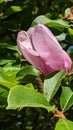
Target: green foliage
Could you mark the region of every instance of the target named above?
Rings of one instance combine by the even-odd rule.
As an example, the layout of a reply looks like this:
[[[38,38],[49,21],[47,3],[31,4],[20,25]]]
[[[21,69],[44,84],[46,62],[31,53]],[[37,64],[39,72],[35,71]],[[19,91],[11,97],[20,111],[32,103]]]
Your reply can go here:
[[[4,87],[0,85],[0,108],[2,108],[6,107],[7,103],[7,99],[6,99],[8,95],[8,90],[4,88]]]
[[[46,78],[34,67],[29,64],[28,63],[22,56],[18,49],[16,41],[17,35],[17,33],[21,30],[28,30],[29,27],[33,27],[40,23],[45,24],[54,34],[62,46],[68,53],[72,59],[73,61],[73,21],[68,21],[64,19],[64,16],[70,13],[70,8],[73,4],[73,0],[41,0],[11,0],[13,1],[7,0],[0,0],[0,122],[1,122],[0,126],[0,130],[34,130],[48,130],[46,129],[53,130],[61,130],[59,129],[68,130],[72,130],[73,128],[73,118],[72,114],[73,104],[73,75],[67,75],[66,77],[66,71],[64,70],[58,72],[51,75],[50,75]],[[66,115],[68,119],[62,119],[60,118],[59,120],[54,117],[55,110],[55,106],[59,109]]]
[[[73,93],[69,87],[62,87],[62,92],[60,100],[60,103],[62,111],[63,112],[67,111],[73,104]]]
[[[16,75],[19,71],[21,69],[17,66],[15,67],[13,66],[8,65],[2,68],[0,68],[0,84],[10,89],[11,88],[13,87],[18,83],[16,79]]]
[[[49,111],[54,111],[55,108],[50,106],[48,102],[44,96],[40,93],[38,92],[34,89],[32,84],[27,84],[29,85],[23,86],[19,85],[14,87],[9,93],[8,98],[8,104],[7,109],[15,109],[20,108],[20,109],[24,107],[39,107],[47,109]]]
[[[57,36],[56,37],[58,41],[62,41],[65,40],[66,36],[66,35],[67,34],[63,33]]]
[[[22,8],[19,6],[12,6],[8,8],[5,12],[5,16],[9,16],[13,14],[14,13],[22,11]]]
[[[46,24],[48,27],[52,27],[58,30],[62,30],[64,28],[69,28],[70,26],[68,22],[61,19],[55,20],[48,19],[48,18],[42,15],[34,19],[34,22],[33,20],[32,26],[34,26],[40,23],[42,24]]]
[[[73,122],[70,121],[66,119],[59,119],[59,121],[57,122],[55,130],[60,130],[64,129],[65,130],[72,130],[73,128]]]
[[[28,75],[39,76],[41,74],[40,71],[35,68],[36,67],[30,66],[26,66],[20,70],[17,76],[17,79],[22,79],[26,76]]]
[[[66,72],[67,71],[63,70],[59,72],[53,76],[46,79],[45,78],[44,85],[44,91],[46,95],[47,100],[50,101],[51,101],[51,100],[54,96],[58,90],[60,86],[62,80],[66,74]]]

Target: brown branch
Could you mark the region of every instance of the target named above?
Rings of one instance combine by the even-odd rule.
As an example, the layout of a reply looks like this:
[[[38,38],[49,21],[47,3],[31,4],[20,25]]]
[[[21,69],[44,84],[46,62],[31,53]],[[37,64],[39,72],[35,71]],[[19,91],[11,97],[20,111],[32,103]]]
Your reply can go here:
[[[40,77],[38,75],[36,78],[37,85],[39,90],[43,95],[44,92],[43,87],[43,83]]]

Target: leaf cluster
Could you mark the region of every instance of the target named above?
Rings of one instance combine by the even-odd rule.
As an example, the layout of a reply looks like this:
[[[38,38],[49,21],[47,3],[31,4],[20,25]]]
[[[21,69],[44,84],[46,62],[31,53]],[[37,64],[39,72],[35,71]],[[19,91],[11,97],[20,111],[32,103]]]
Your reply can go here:
[[[29,64],[22,56],[18,49],[16,41],[17,33],[21,30],[26,30],[30,27],[34,27],[39,23],[43,24],[50,28],[50,29],[54,34],[64,50],[69,54],[72,60],[73,60],[73,21],[65,21],[64,16],[68,14],[73,3],[73,1],[71,0],[64,1],[62,0],[41,0],[6,0],[0,0],[0,123],[1,121],[0,128],[2,130],[19,130],[23,129],[28,130],[41,130],[39,129],[45,130],[49,129],[50,130],[54,130],[52,129],[59,130],[61,129],[66,130],[72,130],[73,128],[73,118],[72,114],[73,110],[73,75],[66,75],[66,71],[64,70],[58,72],[50,75],[46,78],[34,67]],[[56,109],[60,110],[66,117],[66,119],[64,119],[59,117],[59,119],[55,117],[55,113]]]

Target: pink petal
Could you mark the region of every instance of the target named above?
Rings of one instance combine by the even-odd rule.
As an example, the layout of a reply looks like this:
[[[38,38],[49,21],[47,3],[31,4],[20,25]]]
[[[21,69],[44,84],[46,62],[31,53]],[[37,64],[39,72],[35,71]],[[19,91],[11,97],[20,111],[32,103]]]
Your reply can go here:
[[[47,73],[49,73],[53,72],[57,70],[60,70],[65,68],[64,63],[64,59],[62,47],[61,47],[55,37],[50,31],[51,30],[47,30],[49,29],[43,25],[41,25],[41,24],[37,26],[34,31],[32,37],[32,39],[34,47],[40,56],[43,60],[46,65],[47,71]]]
[[[26,59],[33,65],[37,68],[46,76],[50,73],[55,72],[53,71],[61,70],[65,68],[67,68],[69,70],[71,69],[71,65],[72,63],[70,58],[67,54],[62,48],[58,42],[55,37],[48,28],[43,25],[39,24],[41,25],[39,25],[34,29],[35,28],[30,28],[27,32],[27,33],[24,31],[19,32],[17,38],[17,40],[18,46],[21,52]]]
[[[72,61],[71,60],[67,53],[64,51],[63,50],[64,60],[65,68],[69,69],[67,70],[70,71],[71,69]]]
[[[33,47],[27,34],[25,31],[20,31],[18,34],[17,38],[17,42],[19,46],[21,42],[21,45],[25,47],[25,48],[32,49],[33,49]],[[24,44],[24,42],[25,42],[25,43]]]
[[[32,40],[32,33],[33,35],[34,27],[33,29],[32,27],[28,29],[27,34],[28,34],[30,39]]]
[[[46,74],[46,69],[45,65],[43,61],[36,51],[33,50],[30,40],[26,32],[25,31],[21,31],[20,33],[19,31],[17,38],[17,42],[19,49],[23,55],[27,60],[28,61],[34,66],[40,70],[45,76]]]

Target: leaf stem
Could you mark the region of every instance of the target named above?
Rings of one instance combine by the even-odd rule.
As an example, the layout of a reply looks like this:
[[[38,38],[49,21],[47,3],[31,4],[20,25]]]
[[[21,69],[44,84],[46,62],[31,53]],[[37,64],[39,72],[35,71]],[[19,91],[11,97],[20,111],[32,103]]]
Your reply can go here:
[[[66,119],[65,115],[63,113],[57,109],[56,109],[55,113],[55,117]]]

